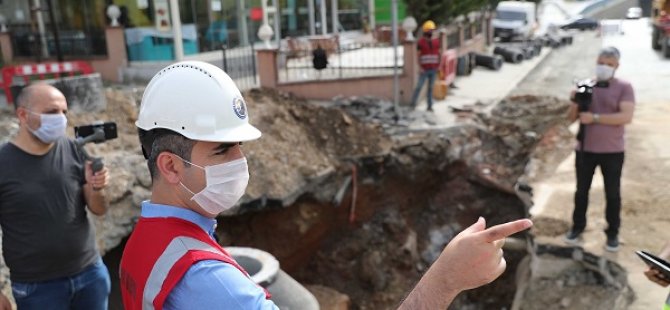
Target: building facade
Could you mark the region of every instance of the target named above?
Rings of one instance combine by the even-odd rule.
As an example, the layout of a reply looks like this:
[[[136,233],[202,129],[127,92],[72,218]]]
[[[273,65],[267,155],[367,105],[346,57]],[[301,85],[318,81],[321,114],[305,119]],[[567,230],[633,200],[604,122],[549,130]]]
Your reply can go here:
[[[200,53],[220,49],[223,44],[228,48],[253,44],[258,41],[257,32],[263,22],[263,6],[260,0],[18,0],[8,1],[0,1],[0,10],[12,39],[14,58],[38,60],[54,58],[60,53],[66,58],[81,58],[106,56],[105,28],[112,22],[106,13],[109,5],[114,4],[120,8],[119,24],[125,28],[129,61],[174,60],[174,32],[170,4],[177,4],[185,55]],[[275,34],[274,40],[289,37],[326,34],[336,32],[364,29],[374,23],[375,16],[373,12],[376,8],[383,17],[387,0],[383,0],[377,5],[374,0],[267,0],[267,19]]]

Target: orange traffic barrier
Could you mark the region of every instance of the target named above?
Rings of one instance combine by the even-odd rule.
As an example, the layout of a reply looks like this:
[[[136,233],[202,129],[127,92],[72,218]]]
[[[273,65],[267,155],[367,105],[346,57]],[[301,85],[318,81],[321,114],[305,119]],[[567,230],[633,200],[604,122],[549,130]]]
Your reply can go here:
[[[27,64],[3,67],[1,71],[2,77],[2,81],[0,81],[0,85],[4,90],[8,104],[13,103],[14,99],[11,93],[10,87],[15,77],[21,77],[26,85],[30,82],[30,78],[36,76],[41,80],[45,79],[46,75],[50,75],[54,78],[60,78],[62,75],[73,76],[77,73],[84,74],[89,74],[94,72],[92,67],[87,62],[81,61],[68,61],[66,62],[54,62],[31,64]]]

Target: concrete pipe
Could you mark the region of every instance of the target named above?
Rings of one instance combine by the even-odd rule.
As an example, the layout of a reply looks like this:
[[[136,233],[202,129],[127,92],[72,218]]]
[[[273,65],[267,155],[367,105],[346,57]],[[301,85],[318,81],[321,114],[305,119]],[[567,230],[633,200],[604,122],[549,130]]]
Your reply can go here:
[[[502,56],[498,55],[491,55],[493,56],[483,54],[473,53],[476,65],[485,67],[495,71],[499,70],[502,66],[503,64],[503,60]]]
[[[245,247],[226,247],[226,249],[233,257],[249,274],[252,281],[265,288],[271,293],[273,302],[281,309],[294,309],[317,310],[320,308],[317,300],[308,290],[279,268],[279,263],[274,256],[267,252],[257,249]]]
[[[474,53],[471,52],[471,53],[466,54],[469,67],[468,75],[472,73],[476,66],[476,61]]]
[[[502,56],[503,58],[506,62],[515,63],[520,63],[524,58],[523,54],[519,51],[515,49],[499,47],[495,47],[494,50],[494,54]]]
[[[542,41],[537,39],[535,40],[533,40],[532,43],[531,43],[535,50],[536,55],[540,55],[542,51],[542,49],[544,45]]]
[[[555,48],[561,47],[563,44],[562,40],[558,37],[556,36],[547,35],[545,38],[546,46],[550,47]]]
[[[569,35],[564,35],[560,37],[560,40],[563,45],[572,45],[573,40],[573,36]]]
[[[469,56],[465,55],[457,58],[457,68],[456,73],[458,76],[462,76],[469,75],[471,72],[471,64]]]
[[[535,53],[535,49],[531,46],[520,46],[519,48],[524,56],[524,59],[530,59],[536,56]]]

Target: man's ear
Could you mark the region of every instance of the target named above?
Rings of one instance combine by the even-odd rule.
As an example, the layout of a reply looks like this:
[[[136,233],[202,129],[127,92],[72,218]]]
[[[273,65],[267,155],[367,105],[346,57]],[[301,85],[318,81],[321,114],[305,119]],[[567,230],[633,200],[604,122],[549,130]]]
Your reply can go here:
[[[27,121],[27,115],[28,113],[26,109],[22,107],[18,107],[15,112],[16,116],[20,123],[26,123]]]
[[[185,167],[181,160],[176,160],[175,156],[171,152],[164,151],[157,156],[156,163],[158,169],[161,177],[163,179],[168,183],[173,184],[178,184],[181,180],[181,176]]]

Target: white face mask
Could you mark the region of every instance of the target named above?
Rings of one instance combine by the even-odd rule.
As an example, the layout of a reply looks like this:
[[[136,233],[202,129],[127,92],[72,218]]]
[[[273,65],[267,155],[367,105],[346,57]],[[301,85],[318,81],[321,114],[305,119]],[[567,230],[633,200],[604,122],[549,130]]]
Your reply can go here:
[[[601,81],[605,81],[610,79],[613,77],[615,70],[616,69],[608,65],[597,65],[596,68],[596,76],[597,80]]]
[[[182,183],[179,184],[194,196],[190,199],[197,203],[202,209],[211,215],[215,216],[224,211],[231,209],[244,194],[248,183],[249,177],[248,168],[246,158],[235,160],[221,164],[203,167],[182,159],[183,161],[199,168],[205,170],[206,184],[205,188],[201,191],[195,194]]]
[[[29,127],[28,126],[28,130],[35,136],[44,143],[49,144],[54,142],[65,135],[65,133],[67,126],[67,119],[64,114],[42,114],[27,110],[29,113],[40,116],[41,125],[38,129],[34,130]]]

